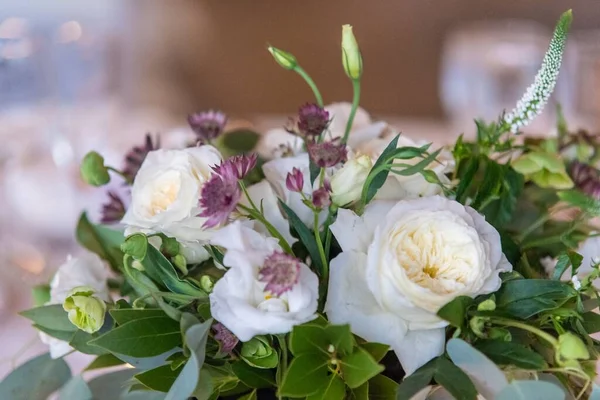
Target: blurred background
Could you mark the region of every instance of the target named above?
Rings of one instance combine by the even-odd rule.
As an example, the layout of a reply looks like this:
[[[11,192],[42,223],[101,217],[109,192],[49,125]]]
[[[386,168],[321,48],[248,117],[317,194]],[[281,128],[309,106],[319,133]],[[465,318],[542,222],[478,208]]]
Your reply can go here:
[[[85,208],[94,221],[105,199],[105,190],[88,188],[78,180],[78,162],[90,148],[102,153],[110,164],[119,165],[128,148],[142,142],[145,132],[160,133],[162,142],[176,142],[190,133],[185,123],[187,114],[212,107],[229,113],[231,126],[246,126],[261,132],[280,126],[304,103],[313,99],[310,91],[299,77],[277,66],[265,49],[268,43],[293,53],[319,86],[327,103],[351,100],[351,86],[342,69],[339,44],[342,24],[352,23],[363,54],[365,68],[361,104],[376,119],[384,119],[412,138],[449,143],[461,133],[473,134],[473,118],[495,119],[504,108],[511,108],[532,81],[547,48],[555,22],[568,6],[573,8],[574,19],[563,67],[553,100],[562,104],[571,127],[595,130],[600,123],[600,9],[597,0],[562,1],[558,0],[415,0],[366,2],[357,0],[301,1],[109,0],[0,0],[0,342],[0,379],[17,363],[45,350],[27,321],[16,316],[16,311],[31,306],[29,287],[46,282],[68,253],[78,253],[72,234],[80,211]],[[527,129],[537,135],[553,134],[555,116],[553,104]],[[83,365],[87,359],[70,359],[74,366]]]

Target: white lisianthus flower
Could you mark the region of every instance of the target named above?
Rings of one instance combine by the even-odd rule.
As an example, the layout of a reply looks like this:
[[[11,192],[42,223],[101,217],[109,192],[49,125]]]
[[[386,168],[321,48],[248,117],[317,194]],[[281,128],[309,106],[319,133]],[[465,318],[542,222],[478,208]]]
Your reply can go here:
[[[440,196],[395,202],[374,201],[367,207],[363,215],[358,217],[352,210],[339,209],[337,221],[330,227],[343,252],[331,261],[329,289],[325,311],[333,324],[349,323],[354,333],[367,340],[390,345],[398,357],[406,373],[410,374],[431,359],[441,354],[444,350],[446,322],[435,315],[441,307],[460,295],[475,296],[496,291],[501,285],[499,272],[513,270],[503,253],[498,232],[476,210]]]
[[[330,183],[332,191],[331,198],[333,203],[339,206],[343,206],[359,200],[367,177],[373,166],[373,161],[368,155],[361,155],[355,158],[349,159],[339,170],[335,172],[331,178]]]
[[[109,289],[107,283],[109,272],[104,263],[94,254],[90,253],[86,253],[76,258],[69,256],[64,264],[59,267],[50,284],[50,301],[46,304],[62,304],[73,289],[77,287],[86,286],[94,290],[94,295],[105,301],[110,301]],[[68,342],[60,340],[50,336],[43,332],[39,332],[41,341],[49,346],[50,354],[52,358],[59,358],[69,353],[72,349]]]
[[[212,316],[238,337],[242,341],[248,341],[257,335],[287,333],[296,325],[307,322],[317,317],[318,285],[318,278],[305,264],[281,251],[276,239],[266,237],[252,229],[249,224],[236,221],[218,231],[210,242],[226,249],[223,264],[229,268],[223,277],[216,283],[210,296],[211,312]]]
[[[386,181],[382,187],[377,193],[375,199],[380,200],[399,200],[430,196],[441,194],[442,190],[440,186],[434,183],[427,182],[421,174],[415,174],[408,176],[403,176],[390,172]],[[378,138],[362,142],[353,149],[357,155],[363,154],[370,156],[374,163],[396,135],[397,134],[389,134],[382,138]],[[445,175],[454,169],[455,163],[451,154],[446,151],[442,151],[438,157],[437,161],[433,161],[427,168],[435,173],[439,179],[444,184],[448,184],[451,182]],[[428,143],[426,142],[416,142],[402,134],[398,139],[397,147],[420,147]],[[415,164],[422,160],[420,157],[407,160],[397,160],[398,163]]]
[[[275,128],[264,133],[261,137],[255,149],[258,154],[264,159],[272,159],[296,155],[302,152],[304,142],[300,137],[289,132],[282,128]]]
[[[206,218],[197,216],[201,211],[199,204],[202,187],[211,177],[213,167],[221,162],[221,155],[214,147],[206,145],[178,150],[158,149],[148,154],[136,176],[132,188],[131,203],[122,221],[127,227],[125,233],[127,235],[137,232],[143,232],[148,234],[160,232],[170,237],[175,237],[182,245],[182,253],[189,262],[201,262],[209,256],[203,248],[215,230],[203,228]]]

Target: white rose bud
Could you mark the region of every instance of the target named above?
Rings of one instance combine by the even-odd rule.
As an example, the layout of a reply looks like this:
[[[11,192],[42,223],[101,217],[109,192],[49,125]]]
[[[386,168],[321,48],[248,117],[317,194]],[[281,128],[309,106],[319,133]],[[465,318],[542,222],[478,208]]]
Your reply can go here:
[[[348,160],[341,169],[336,172],[332,177],[330,182],[332,190],[332,202],[340,207],[356,201],[360,198],[364,183],[373,165],[371,158],[367,155],[362,155],[354,159]]]

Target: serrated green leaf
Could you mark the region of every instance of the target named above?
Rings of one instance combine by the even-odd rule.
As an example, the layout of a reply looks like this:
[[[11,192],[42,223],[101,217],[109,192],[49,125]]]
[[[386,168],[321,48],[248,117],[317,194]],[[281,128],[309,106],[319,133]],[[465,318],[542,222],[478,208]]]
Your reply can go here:
[[[129,308],[124,309],[113,309],[108,312],[113,318],[117,324],[122,325],[133,320],[146,318],[153,317],[167,317],[163,310],[157,308],[139,309]]]
[[[328,381],[328,375],[327,360],[317,359],[311,354],[300,354],[293,359],[286,372],[279,390],[281,396],[288,397],[301,397],[308,396],[317,392],[320,388],[325,386]]]
[[[306,400],[344,400],[346,392],[346,387],[343,381],[338,374],[331,374],[328,379],[327,384],[321,388],[315,393],[306,397]]]
[[[52,305],[42,306],[23,311],[18,314],[32,321],[37,325],[55,331],[66,331],[75,332],[78,328],[72,324],[68,318],[68,315],[61,304],[54,304]]]
[[[364,349],[373,357],[376,362],[379,362],[388,352],[390,348],[389,346],[380,343],[370,342],[359,345]]]
[[[356,388],[368,381],[368,380],[382,372],[385,368],[376,361],[365,349],[358,347],[353,353],[346,356],[341,359],[341,368],[344,380],[349,388]]]
[[[450,302],[442,307],[438,312],[437,315],[441,318],[449,322],[453,326],[459,328],[464,327],[466,319],[468,307],[473,303],[473,298],[466,296],[458,296]]]
[[[69,368],[65,361],[61,358],[57,359],[52,359],[49,354],[44,354],[28,361],[14,370],[0,382],[0,399],[21,400],[45,400],[54,392],[63,386],[71,377],[71,373]]]
[[[150,357],[159,355],[181,344],[182,340],[178,323],[167,317],[151,317],[132,321],[118,327],[95,339],[89,343],[103,348],[111,352],[134,357]]]
[[[120,246],[124,239],[123,233],[118,231],[113,230],[101,225],[92,224],[87,217],[86,213],[82,213],[78,222],[76,230],[76,236],[77,240],[81,245],[109,263],[113,270],[118,271],[122,270],[122,265],[123,255]]]
[[[111,354],[107,353],[99,356],[94,359],[83,371],[87,371],[115,366],[124,364],[124,361],[123,361]]]
[[[88,386],[81,376],[74,376],[62,387],[59,393],[59,400],[93,400],[92,393]]]
[[[312,261],[316,267],[320,272],[323,268],[319,252],[314,235],[310,229],[303,223],[293,210],[289,207],[280,199],[278,199],[280,205],[287,217],[291,227],[296,231],[300,240],[307,250],[308,251]]]
[[[271,370],[254,368],[242,361],[238,361],[231,365],[233,371],[240,381],[249,387],[254,388],[266,388],[274,386],[276,384],[274,376]]]
[[[498,365],[513,365],[522,369],[535,370],[542,370],[548,367],[543,357],[539,354],[517,343],[498,340],[483,340],[476,343],[475,347]]]

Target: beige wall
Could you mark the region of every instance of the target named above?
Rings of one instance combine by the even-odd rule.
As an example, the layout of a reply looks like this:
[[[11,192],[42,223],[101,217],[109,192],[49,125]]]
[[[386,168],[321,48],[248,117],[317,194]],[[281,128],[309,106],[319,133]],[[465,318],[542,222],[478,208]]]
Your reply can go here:
[[[127,36],[127,60],[122,88],[130,101],[160,104],[180,113],[208,107],[219,107],[238,114],[259,112],[289,113],[304,101],[311,100],[311,93],[299,78],[275,65],[265,49],[266,42],[293,52],[319,85],[327,102],[351,98],[351,88],[341,68],[339,44],[341,25],[345,23],[353,24],[363,52],[365,69],[362,104],[372,111],[386,114],[439,117],[443,114],[438,98],[438,77],[441,50],[445,33],[464,22],[485,19],[522,18],[534,20],[552,27],[560,13],[571,6],[575,16],[574,29],[600,28],[600,0],[565,1],[561,0],[330,0],[291,1],[277,0],[252,1],[248,0],[213,1],[191,0],[139,0],[133,2],[127,18],[131,31]]]

